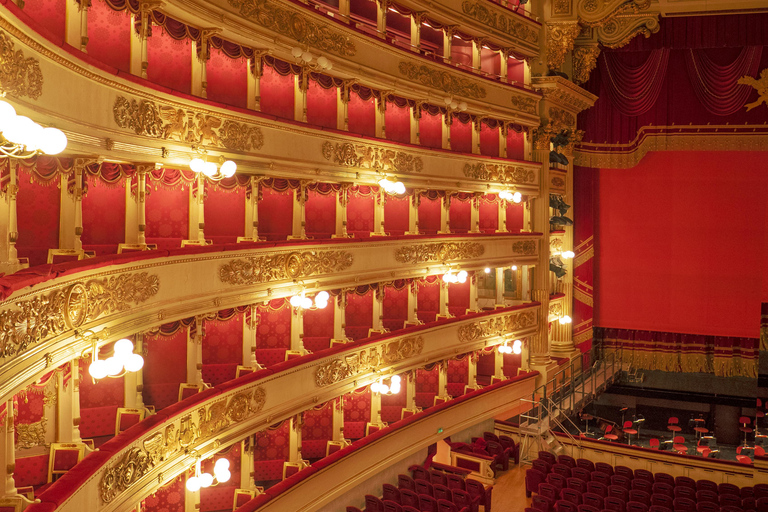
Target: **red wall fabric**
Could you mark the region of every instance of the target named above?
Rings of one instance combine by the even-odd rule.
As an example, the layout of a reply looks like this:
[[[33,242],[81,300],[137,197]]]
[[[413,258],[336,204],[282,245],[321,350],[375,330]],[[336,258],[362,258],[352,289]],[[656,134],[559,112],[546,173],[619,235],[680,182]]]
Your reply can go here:
[[[185,484],[186,482],[185,475],[182,474],[171,482],[160,488],[153,494],[144,499],[142,509],[148,512],[184,512],[185,508]]]
[[[147,45],[148,62],[147,77],[150,81],[177,91],[189,94],[191,90],[192,47],[190,39],[175,40],[168,35],[162,27],[152,26],[152,36],[148,38]]]
[[[450,128],[451,150],[466,153],[472,153],[472,126],[471,122],[464,124],[458,118],[454,118]]]
[[[366,387],[360,392],[354,391],[343,396],[344,417],[344,421],[359,422],[370,422],[371,400],[371,391]]]
[[[282,459],[288,461],[290,445],[289,442],[290,422],[286,420],[276,425],[260,431],[255,434],[254,461]]]
[[[89,177],[87,193],[83,196],[82,207],[83,233],[81,239],[83,244],[116,245],[125,241],[125,210],[126,192],[124,187],[125,181],[109,185],[100,179]]]
[[[451,201],[449,209],[449,226],[451,231],[457,233],[467,233],[471,228],[471,200],[463,201],[455,197]]]
[[[91,363],[90,359],[81,359],[79,364],[80,382],[79,402],[81,408],[89,408],[111,406],[115,406],[122,407],[124,402],[124,377],[114,378],[105,378],[94,383],[88,372]],[[100,359],[105,359],[112,355],[112,345],[111,343],[107,350],[100,349]]]
[[[448,306],[450,313],[456,316],[463,315],[470,306],[470,276],[465,283],[452,283],[448,284]]]
[[[310,79],[307,94],[307,119],[308,123],[324,127],[335,129],[337,126],[337,112],[336,87],[325,89],[319,85],[316,81]]]
[[[406,286],[399,290],[398,290],[391,286],[387,286],[385,289],[385,294],[383,304],[383,315],[384,319],[399,320],[403,321],[407,320],[408,314],[407,307],[408,301],[409,287]],[[402,328],[402,321],[400,324],[400,328]]]
[[[334,334],[334,312],[333,301],[336,297],[332,297],[327,307],[323,309],[310,310],[305,311],[303,319],[304,333],[304,345],[306,349],[314,352],[330,347],[330,340]]]
[[[207,99],[243,108],[247,107],[247,77],[249,62],[244,59],[233,59],[225,55],[221,50],[210,47],[210,58],[206,63]]]
[[[429,370],[421,368],[417,369],[416,386],[416,393],[432,393],[437,394],[439,391],[439,365],[433,365],[433,369]]]
[[[490,232],[495,232],[498,228],[498,203],[495,201],[488,201],[484,199],[481,199],[479,209],[479,227],[481,231]]]
[[[430,115],[427,111],[422,111],[421,117],[419,121],[419,126],[420,144],[423,146],[433,148],[442,148],[442,117],[438,115]]]
[[[507,229],[509,232],[518,233],[524,226],[524,203],[517,204],[513,202],[507,202],[506,221]]]
[[[263,66],[263,73],[260,79],[260,107],[262,112],[287,119],[294,119],[294,75],[281,76],[270,66]]]
[[[520,60],[517,60],[513,58],[509,58],[508,63],[508,81],[511,83],[515,82],[521,85],[524,81],[524,61]]]
[[[366,196],[350,192],[347,209],[347,229],[348,233],[353,234],[357,237],[368,237],[374,229],[374,196],[370,195]]]
[[[291,337],[291,308],[286,299],[274,299],[270,301],[268,306],[263,307],[259,307],[259,312],[260,318],[256,336],[256,345],[258,349],[277,348],[289,349]]]
[[[259,236],[265,237],[269,240],[285,240],[292,232],[293,206],[293,198],[294,194],[293,190],[289,190],[282,192],[278,192],[272,189],[264,187],[262,190],[262,198],[259,202],[258,206],[259,220]]]
[[[351,93],[348,105],[348,128],[349,132],[373,137],[375,134],[375,101],[373,97],[366,101],[361,99],[359,95],[355,93]]]
[[[499,127],[493,128],[488,127],[485,123],[481,123],[480,140],[480,151],[482,155],[495,157],[499,157]]]
[[[384,208],[384,230],[391,235],[401,235],[408,231],[409,225],[409,208],[410,196],[399,197],[395,196],[387,196]]]
[[[386,138],[392,141],[410,143],[410,109],[406,107],[402,108],[397,107],[393,102],[388,102],[385,115],[385,124]]]
[[[521,131],[519,133],[509,128],[507,135],[507,158],[519,160],[524,160],[526,155],[525,154],[524,135]]]
[[[35,181],[31,182],[30,174],[20,167],[18,176],[17,217],[19,235],[16,245],[19,257],[29,257],[30,266],[45,264],[47,260],[47,250],[58,248],[60,197],[59,181],[57,176],[49,185],[44,186]]]
[[[189,190],[185,187],[167,187],[157,182],[147,182],[148,193],[146,201],[146,238],[161,238],[184,239],[188,238],[189,228]]]
[[[308,191],[308,199],[305,204],[306,229],[307,235],[315,238],[324,239],[330,238],[335,232],[337,193],[332,193],[325,195],[321,194],[315,191]]]
[[[367,337],[369,328],[373,327],[373,308],[374,292],[370,290],[362,295],[355,293],[347,293],[347,305],[345,309],[345,315],[346,335],[356,340]]]
[[[204,333],[202,344],[202,358],[203,364],[242,364],[243,360],[243,314],[239,313],[227,320],[205,320]]]
[[[469,366],[469,356],[466,356],[461,359],[448,359],[447,379],[447,383],[459,383],[468,384]]]
[[[595,318],[597,326],[740,337],[756,337],[762,283],[756,276],[764,266],[766,220],[763,215],[768,197],[768,176],[762,170],[764,157],[759,153],[733,152],[664,152],[649,154],[633,169],[600,169],[596,219],[597,261]]]
[[[246,190],[243,186],[228,190],[216,186],[208,185],[206,198],[204,203],[205,233],[206,238],[214,237],[214,241],[221,241],[220,237],[226,237],[228,242],[235,242],[237,236],[244,236],[246,200]]]
[[[62,39],[65,37],[65,0],[32,0],[24,3],[24,12],[41,25],[45,29],[51,32],[52,36]]]
[[[143,397],[146,404],[154,405],[158,410],[177,402],[178,396],[179,384],[186,382],[187,329],[182,327],[175,334],[168,336],[158,334],[146,335],[144,339],[144,347],[146,352],[145,363],[143,370]]]
[[[302,440],[331,440],[333,437],[333,399],[319,407],[306,410],[303,414],[304,420],[304,424],[302,428]]]
[[[127,73],[130,67],[130,40],[131,18],[127,11],[114,11],[102,0],[93,0],[87,14],[88,43],[87,50],[89,56]]]
[[[431,200],[424,196],[421,196],[418,209],[418,226],[420,233],[429,234],[436,234],[440,227],[441,199]]]
[[[439,279],[432,283],[428,283],[423,281],[419,283],[417,295],[417,315],[418,319],[425,323],[435,321],[436,317],[440,310],[439,304],[440,294],[440,281]]]

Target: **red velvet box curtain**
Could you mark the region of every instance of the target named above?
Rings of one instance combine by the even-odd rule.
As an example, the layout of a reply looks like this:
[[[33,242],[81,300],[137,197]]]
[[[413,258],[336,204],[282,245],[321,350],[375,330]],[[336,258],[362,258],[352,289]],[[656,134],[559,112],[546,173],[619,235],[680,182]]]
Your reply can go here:
[[[192,57],[191,40],[185,37],[178,39],[174,38],[165,27],[155,27],[147,41],[147,58],[148,62],[147,73],[147,79],[152,82],[186,94],[191,92]]]
[[[264,65],[262,75],[260,79],[260,98],[261,112],[272,115],[285,119],[294,119],[294,83],[295,77],[293,73],[290,69],[286,70],[278,69],[274,66],[270,65]]]
[[[195,175],[191,172],[184,172],[163,169],[164,173],[147,181],[146,216],[146,235],[147,243],[156,243],[159,249],[176,249],[180,247],[182,240],[189,238],[189,191],[188,187]]]
[[[493,233],[499,229],[498,224],[498,213],[499,215],[498,199],[495,194],[486,194],[481,199],[479,205],[479,229],[484,232],[489,233]]]
[[[209,52],[210,56],[206,64],[207,99],[242,108],[247,107],[247,78],[249,62],[244,58],[234,59],[225,54],[222,50],[210,47]]]
[[[291,317],[292,311],[288,300],[282,298],[270,300],[265,306],[259,306],[258,311],[259,318],[256,339],[256,345],[257,349],[289,349],[291,337]]]

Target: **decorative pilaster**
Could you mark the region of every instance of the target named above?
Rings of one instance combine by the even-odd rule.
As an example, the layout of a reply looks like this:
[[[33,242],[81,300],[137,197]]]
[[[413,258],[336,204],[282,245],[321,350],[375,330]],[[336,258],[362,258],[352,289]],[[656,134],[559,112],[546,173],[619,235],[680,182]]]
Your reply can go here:
[[[18,170],[18,163],[12,159],[9,162],[9,182],[6,187],[5,191],[0,192],[0,196],[4,201],[3,207],[0,211],[0,229],[4,229],[1,234],[0,245],[2,249],[2,262],[0,262],[0,271],[10,274],[23,267],[19,262],[17,252],[15,245],[18,237],[17,216]]]
[[[308,182],[302,179],[299,187],[294,190],[293,212],[292,223],[292,235],[288,237],[288,240],[302,240],[307,239],[306,232],[306,209],[305,207],[308,194],[307,186]]]
[[[294,76],[294,120],[297,121],[307,123],[307,95],[309,75],[309,69],[302,67],[301,72]]]
[[[371,392],[370,415],[370,424],[380,425],[382,424],[381,415],[381,394],[377,392]]]
[[[342,183],[338,192],[336,204],[335,233],[331,238],[348,238],[349,236],[347,232],[347,209],[350,187],[354,185],[351,183]]]
[[[291,306],[290,342],[290,351],[296,353],[304,354],[305,352],[303,343],[304,329],[304,311],[302,307],[295,308]]]
[[[481,68],[481,59],[482,45],[485,39],[481,38],[473,38],[472,43],[472,67],[475,72],[479,72]]]
[[[408,106],[410,115],[409,117],[410,123],[410,143],[418,145],[420,144],[420,123],[422,104],[427,102],[421,101],[417,101],[414,106]]]
[[[252,110],[259,111],[261,106],[260,103],[260,81],[263,74],[263,57],[266,52],[264,51],[255,52],[254,56],[249,60],[247,78],[247,108]]]
[[[507,146],[507,142],[509,126],[509,122],[503,122],[499,127],[499,158],[508,158]]]
[[[453,36],[455,32],[459,25],[445,25],[442,30],[443,34],[443,58],[445,63],[451,63],[452,59],[452,46]]]
[[[492,269],[495,273],[495,284],[496,282],[495,290],[496,294],[495,301],[496,306],[503,306],[505,303],[503,292],[504,290],[504,275],[505,267],[498,268]]]
[[[504,359],[503,354],[500,353],[497,348],[494,348],[494,378],[498,380],[506,380],[504,375],[503,370]]]
[[[300,416],[299,415],[291,417],[287,420],[289,423],[289,458],[288,462],[298,462],[300,459],[299,449],[300,445]]]
[[[339,14],[339,19],[343,22],[349,24],[350,22],[350,0],[339,0],[338,8]]]
[[[408,318],[406,322],[406,327],[421,324],[417,316],[418,294],[418,282],[414,279],[409,284],[408,289],[407,306]]]
[[[5,424],[3,426],[3,441],[0,445],[0,478],[2,478],[3,490],[3,498],[8,498],[16,496],[16,489],[13,475],[15,471],[15,449],[14,402],[12,397],[5,402],[6,410]]]
[[[473,352],[468,355],[469,359],[468,364],[468,382],[466,391],[475,390],[479,388],[477,382],[477,364],[479,356],[477,352]]]
[[[387,195],[383,188],[379,187],[379,192],[374,195],[374,230],[371,234],[371,236],[384,236],[387,234],[384,230],[385,214],[385,206],[387,199]]]
[[[448,108],[445,113],[441,113],[441,148],[447,150],[451,149],[450,129],[452,122],[452,114],[448,106]]]
[[[200,385],[203,381],[202,376],[202,340],[204,332],[204,316],[196,316],[194,333],[189,328],[187,338],[187,383]]]
[[[144,407],[143,396],[143,368],[135,372],[126,372],[124,376],[124,407],[140,409]],[[134,337],[134,352],[138,354],[143,354],[143,341],[144,335],[138,332]]]
[[[507,201],[497,196],[497,206],[498,220],[497,224],[498,226],[496,232],[499,233],[506,232],[508,231],[507,226],[506,216],[507,210]]]
[[[375,136],[382,139],[386,138],[385,116],[386,112],[386,95],[382,92],[379,97],[374,96]]]
[[[257,362],[255,354],[256,344],[256,336],[260,320],[260,317],[257,304],[250,304],[248,314],[243,315],[243,332],[242,355],[242,365],[253,367],[258,367],[259,363]]]
[[[379,283],[376,288],[374,294],[372,317],[372,329],[375,331],[379,331],[383,332],[383,303],[385,296],[385,287],[383,284]]]
[[[189,241],[195,244],[205,244],[204,225],[204,209],[205,187],[206,186],[205,177],[202,173],[198,173],[195,186],[189,188],[189,220],[188,233]]]
[[[439,306],[438,319],[443,318],[450,318],[448,307],[449,299],[449,285],[444,280],[440,279],[439,282]]]
[[[238,242],[249,241],[259,241],[263,240],[258,234],[259,217],[258,208],[258,204],[262,197],[261,184],[262,176],[252,176],[250,180],[250,185],[246,193],[245,229],[244,228],[245,237],[238,237]]]
[[[577,21],[567,21],[565,22],[550,22],[546,23],[547,37],[547,67],[551,70],[559,70],[565,61],[566,55],[573,49],[574,41],[582,30]]]
[[[65,1],[65,41],[71,46],[87,53],[87,45],[88,41],[87,30],[88,9],[91,7],[91,0],[83,0],[79,2],[72,0]]]
[[[68,363],[70,367],[70,381],[65,386],[63,375],[64,372],[57,372],[57,388],[56,415],[57,419],[56,424],[56,442],[69,443],[81,442],[79,427],[80,419],[79,390],[80,383],[79,364],[80,360],[76,358]]]
[[[577,46],[573,52],[573,68],[572,79],[575,84],[580,85],[588,81],[591,71],[597,66],[597,59],[600,53],[600,49],[596,44],[588,46]]]
[[[334,337],[332,341],[337,341],[346,342],[347,338],[345,331],[345,310],[347,302],[346,290],[342,289],[340,293],[333,302],[334,306]]]
[[[478,298],[478,288],[477,281],[478,271],[470,271],[468,277],[470,286],[469,309],[470,311],[475,312],[479,311]]]
[[[256,485],[253,478],[254,456],[252,447],[253,445],[253,436],[250,436],[241,441],[241,448],[240,452],[241,460],[239,480],[240,482],[239,488],[246,489],[251,489]]]
[[[409,201],[409,208],[408,212],[409,226],[408,231],[404,234],[411,235],[418,235],[419,233],[418,211],[419,207],[420,199],[419,191],[414,189]]]
[[[145,235],[146,227],[146,197],[147,175],[147,169],[142,169],[137,172],[137,178],[138,182],[136,192],[136,196],[138,231],[137,243],[142,246],[146,244],[146,239]]]
[[[481,118],[473,115],[471,123],[472,153],[480,155],[480,140],[481,122]]]
[[[406,402],[406,406],[405,410],[415,414],[418,410],[415,399],[416,393],[416,374],[417,370],[413,369],[402,375],[405,379]]]
[[[338,397],[333,400],[332,424],[333,436],[332,440],[338,442],[343,441],[344,437],[343,433],[344,425],[343,397]]]
[[[440,220],[440,229],[437,234],[451,234],[449,221],[450,211],[450,206],[451,198],[450,194],[446,193],[441,199]]]
[[[500,81],[504,83],[508,83],[508,70],[509,56],[510,50],[502,48],[498,51],[500,59]]]
[[[337,129],[339,130],[348,131],[349,127],[348,105],[350,98],[350,89],[353,84],[357,82],[357,79],[343,80],[341,87],[336,88],[337,98]]]
[[[139,2],[139,11],[132,15],[131,24],[132,30],[130,31],[131,35],[130,52],[131,56],[130,65],[130,73],[143,78],[147,78],[148,59],[147,44],[151,31],[151,27],[150,16],[152,11],[160,6],[162,2],[159,0],[144,0]]]
[[[376,0],[377,4],[377,25],[378,37],[384,39],[386,36],[386,22],[387,12],[389,1],[387,0]]]
[[[479,214],[480,202],[482,199],[482,193],[475,193],[470,200],[470,205],[471,209],[470,212],[470,233],[480,233],[479,224]]]
[[[421,34],[421,26],[428,13],[426,12],[412,12],[410,19],[410,39],[411,51],[418,53],[421,48],[420,42]]]
[[[451,399],[451,398],[447,391],[447,386],[448,360],[444,360],[439,363],[438,368],[438,393],[437,398],[446,401]]]

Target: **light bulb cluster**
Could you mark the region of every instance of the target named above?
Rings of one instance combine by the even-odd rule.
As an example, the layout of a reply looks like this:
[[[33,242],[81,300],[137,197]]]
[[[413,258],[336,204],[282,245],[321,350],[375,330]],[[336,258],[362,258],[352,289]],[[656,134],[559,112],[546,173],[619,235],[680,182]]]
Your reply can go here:
[[[565,252],[561,252],[560,256],[564,259],[572,259],[575,255],[576,254],[572,251],[563,251]]]
[[[291,52],[294,58],[301,61],[306,64],[310,64],[315,57],[312,53],[299,47],[294,47]],[[333,66],[331,62],[324,56],[321,56],[316,58],[316,65],[319,70],[327,71],[331,70]]]
[[[465,283],[469,274],[466,271],[462,270],[457,273],[454,273],[453,270],[450,270],[444,274],[442,278],[444,282],[449,283]]]
[[[321,291],[315,295],[314,300],[310,297],[306,296],[304,292],[298,295],[291,296],[289,303],[296,309],[303,309],[308,310],[313,308],[320,309],[327,307],[330,295],[327,291]]]
[[[374,393],[384,394],[387,395],[398,394],[401,389],[401,379],[399,375],[393,375],[390,379],[381,379],[371,384],[371,391]],[[388,380],[389,384],[384,383]]]
[[[191,492],[196,492],[202,488],[206,488],[219,483],[224,483],[230,480],[231,476],[230,467],[230,462],[225,457],[216,461],[214,468],[214,474],[204,473],[200,473],[200,463],[196,462],[195,475],[187,479],[186,488]]]
[[[389,178],[382,178],[378,183],[381,188],[387,193],[391,195],[400,195],[405,194],[406,190],[405,186],[402,182]]]
[[[452,110],[462,112],[466,111],[468,107],[467,103],[462,101],[457,103],[453,98],[449,97],[444,97],[444,104]]]
[[[522,200],[522,196],[521,192],[505,190],[498,193],[500,199],[514,202],[515,203],[520,203]]]
[[[0,131],[6,140],[17,147],[9,149],[13,152],[8,152],[6,147],[4,152],[10,156],[16,156],[13,151],[22,147],[29,152],[40,152],[50,155],[58,154],[67,147],[67,138],[61,130],[51,127],[44,127],[36,123],[28,117],[17,115],[13,106],[5,101],[0,101]]]
[[[97,348],[93,350],[93,359],[88,369],[90,376],[97,380],[109,377],[115,377],[120,375],[124,370],[130,372],[137,372],[144,366],[144,360],[141,355],[133,353],[134,347],[133,343],[128,339],[119,339],[114,346],[114,355],[105,360],[98,360]]]
[[[503,354],[511,354],[513,353],[517,355],[521,354],[522,350],[522,341],[518,339],[513,342],[512,346],[509,345],[507,341],[498,347],[498,351]]]
[[[484,271],[486,274],[490,274],[491,273],[491,269],[490,267],[486,267],[484,270]]]
[[[211,162],[197,157],[191,160],[189,164],[190,169],[197,173],[201,173],[210,178],[215,179],[229,178],[235,175],[237,168],[236,163],[230,160],[225,160],[219,168],[215,162]]]
[[[572,323],[572,318],[566,314],[558,319],[559,323],[563,325]]]

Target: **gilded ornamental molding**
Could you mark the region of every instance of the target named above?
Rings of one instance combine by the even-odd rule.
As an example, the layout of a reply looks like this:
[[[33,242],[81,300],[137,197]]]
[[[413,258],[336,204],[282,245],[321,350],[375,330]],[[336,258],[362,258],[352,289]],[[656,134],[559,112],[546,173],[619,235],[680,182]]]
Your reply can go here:
[[[550,302],[548,314],[551,316],[555,316],[559,317],[563,315],[563,306],[562,301],[553,301],[555,302]]]
[[[406,152],[372,144],[333,143],[327,141],[321,146],[324,159],[343,166],[383,171],[390,171],[404,173],[418,173],[422,171],[424,165],[421,157],[410,154]]]
[[[511,100],[511,104],[517,109],[523,112],[534,114],[537,112],[537,107],[540,99],[527,96],[525,96],[513,93]]]
[[[489,28],[497,30],[514,38],[531,43],[538,43],[539,36],[538,31],[528,25],[522,21],[515,18],[514,15],[506,15],[496,12],[485,3],[481,1],[463,0],[462,5],[462,9],[463,13]]]
[[[507,184],[520,184],[518,185],[532,184],[536,182],[536,173],[531,169],[519,166],[499,164],[492,164],[480,163],[472,164],[466,163],[463,170],[465,177],[486,181],[490,181],[499,182]]]
[[[627,15],[636,14],[640,11],[649,9],[652,0],[578,0],[576,6],[580,24],[584,27],[591,28],[604,25],[610,21],[615,19],[621,15],[625,17]]]
[[[565,60],[566,55],[573,47],[574,42],[576,38],[581,32],[581,28],[577,21],[567,21],[565,22],[549,22],[546,24],[547,30],[547,67],[550,69],[560,69]]]
[[[592,46],[576,46],[573,53],[573,81],[577,84],[582,84],[588,81],[592,70],[597,66],[597,59],[600,53],[600,48],[596,45]]]
[[[404,61],[399,63],[399,72],[411,80],[417,81],[425,86],[441,90],[449,94],[476,99],[481,99],[487,97],[486,89],[475,82],[466,78],[455,76],[451,73],[430,68],[426,65],[418,65]]]
[[[515,254],[524,255],[535,255],[537,252],[537,245],[535,241],[532,240],[513,242],[512,249]]]
[[[538,310],[530,310],[526,311],[515,312],[502,316],[476,321],[459,327],[458,336],[459,341],[463,343],[473,342],[479,339],[510,334],[515,331],[537,326],[538,322]]]
[[[46,426],[47,418],[43,417],[37,422],[26,424],[15,424],[16,436],[16,449],[29,449],[38,446],[46,446]]]
[[[405,263],[443,262],[453,260],[476,258],[481,256],[485,253],[485,248],[482,244],[474,242],[447,242],[443,243],[434,243],[413,245],[399,248],[395,250],[395,258],[398,263]]]
[[[641,34],[646,38],[660,30],[658,14],[646,14],[629,17],[620,17],[613,19],[596,29],[596,34],[597,38],[603,46],[610,48],[619,48],[624,46],[637,35]]]
[[[383,365],[390,365],[421,354],[425,342],[421,336],[414,336],[401,339],[378,346],[363,349],[356,353],[332,360],[318,367],[315,374],[315,383],[317,387],[323,387],[331,385],[346,379],[377,370]]]
[[[0,30],[0,91],[18,97],[26,96],[35,100],[39,98],[42,93],[43,81],[43,76],[37,59],[25,56],[22,50],[14,48],[15,44],[9,35]]]
[[[276,280],[296,279],[343,271],[350,267],[353,262],[352,254],[346,251],[313,251],[305,251],[234,259],[219,268],[219,277],[222,282],[235,285],[251,285]]]

